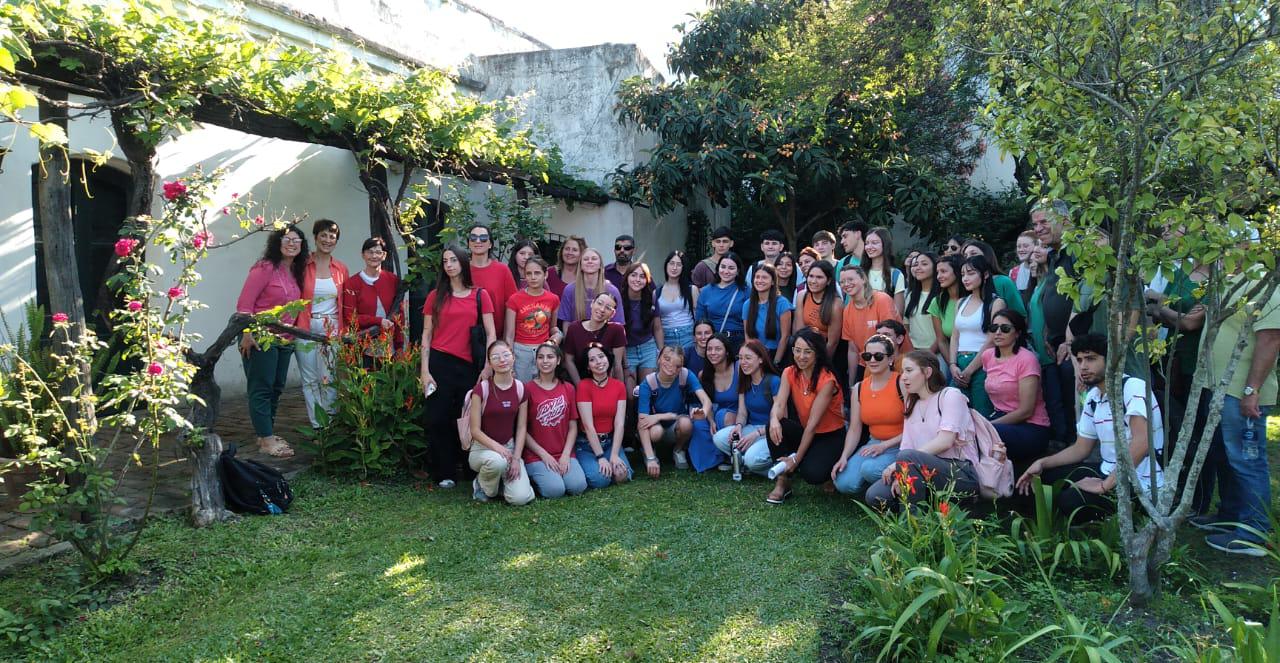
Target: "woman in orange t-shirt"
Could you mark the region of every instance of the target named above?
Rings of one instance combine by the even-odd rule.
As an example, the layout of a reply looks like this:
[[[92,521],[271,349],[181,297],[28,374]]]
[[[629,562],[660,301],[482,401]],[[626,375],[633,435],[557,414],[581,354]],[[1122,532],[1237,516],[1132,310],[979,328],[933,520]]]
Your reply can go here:
[[[891,319],[901,321],[891,295],[872,289],[862,268],[855,265],[848,265],[840,272],[840,285],[848,298],[842,317],[842,339],[846,341],[850,383],[861,381],[866,363],[860,360],[864,345],[875,332],[880,321]]]
[[[895,356],[895,345],[890,338],[877,334],[866,340],[861,358],[865,361],[867,369],[863,379],[854,386],[850,406],[850,421],[842,452],[832,471],[833,484],[840,493],[857,494],[881,477],[885,467],[894,462],[904,429],[904,402],[898,382],[899,374],[892,370]],[[868,433],[867,443],[858,448],[865,429]]]
[[[831,484],[831,471],[842,450],[844,437],[843,396],[832,368],[824,339],[811,329],[803,328],[790,341],[793,365],[784,370],[778,394],[774,398],[768,430],[769,447],[772,458],[785,464],[786,470],[777,476],[775,487],[765,499],[772,504],[781,504],[790,496],[792,475],[798,473],[809,484]],[[795,407],[797,419],[788,418],[788,404]]]

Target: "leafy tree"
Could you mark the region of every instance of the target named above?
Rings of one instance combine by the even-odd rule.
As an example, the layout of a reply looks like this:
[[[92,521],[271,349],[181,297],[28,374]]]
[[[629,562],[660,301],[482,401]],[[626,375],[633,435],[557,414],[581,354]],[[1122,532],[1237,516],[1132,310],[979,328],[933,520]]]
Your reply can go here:
[[[679,79],[669,85],[638,78],[626,81],[620,94],[620,120],[657,133],[658,143],[647,162],[615,171],[612,184],[617,195],[664,213],[704,192],[718,205],[757,209],[785,233],[791,247],[819,222],[831,227],[836,219],[856,214],[871,222],[888,225],[898,217],[926,232],[945,222],[933,198],[912,197],[904,184],[926,178],[935,189],[969,173],[983,146],[969,133],[978,93],[972,71],[962,59],[947,58],[934,41],[935,9],[927,2],[776,0],[761,2],[727,0],[701,15],[668,57]]]
[[[1205,3],[1173,0],[1074,2],[1067,0],[979,1],[961,5],[949,34],[989,56],[993,92],[987,121],[1003,146],[1022,155],[1045,177],[1038,192],[1073,205],[1067,249],[1077,256],[1078,280],[1064,279],[1063,292],[1085,283],[1106,295],[1109,348],[1106,383],[1110,401],[1120,401],[1126,348],[1154,358],[1167,351],[1142,316],[1139,293],[1158,267],[1170,274],[1181,260],[1214,267],[1204,286],[1207,317],[1202,348],[1210,347],[1227,317],[1270,297],[1280,283],[1276,265],[1280,242],[1276,213],[1280,184],[1275,156],[1280,145],[1280,102],[1274,96],[1280,82],[1280,26],[1274,5],[1256,0]],[[1249,317],[1231,362],[1210,378],[1207,350],[1202,352],[1191,393],[1210,388],[1214,393],[1204,439],[1190,456],[1192,426],[1184,426],[1165,467],[1164,487],[1140,485],[1117,417],[1118,503],[1133,603],[1146,605],[1159,591],[1160,568],[1169,558],[1177,529],[1190,507],[1192,491],[1179,492],[1179,477],[1186,467],[1188,483],[1195,483],[1220,416],[1225,388],[1237,365],[1254,317]],[[1165,239],[1167,230],[1177,231],[1181,239]]]

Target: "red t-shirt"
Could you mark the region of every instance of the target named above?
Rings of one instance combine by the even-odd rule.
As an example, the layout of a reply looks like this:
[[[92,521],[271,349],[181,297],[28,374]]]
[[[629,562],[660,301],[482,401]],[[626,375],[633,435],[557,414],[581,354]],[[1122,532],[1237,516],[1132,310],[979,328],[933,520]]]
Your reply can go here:
[[[576,395],[576,403],[592,403],[592,418],[595,430],[598,435],[613,434],[614,417],[618,409],[618,401],[626,401],[626,389],[622,382],[613,378],[608,379],[604,387],[598,387],[592,379],[588,378],[581,381],[577,388]]]
[[[457,297],[450,294],[441,311],[440,320],[433,320],[430,350],[441,351],[470,362],[472,359],[470,347],[470,328],[479,323],[480,316],[476,312],[475,289],[465,297]],[[482,313],[493,314],[494,308],[489,293],[482,291],[480,295]],[[433,290],[428,296],[424,304],[423,312],[424,318],[431,318],[437,292]]]
[[[560,382],[552,389],[546,390],[539,386],[535,380],[525,383],[529,406],[527,421],[527,430],[530,437],[541,447],[557,459],[563,451],[571,422],[578,419],[575,388],[567,382]],[[523,456],[526,463],[541,462],[541,458],[526,446]]]
[[[520,405],[528,399],[529,394],[525,390],[522,400],[515,381],[506,389],[498,389],[492,380],[489,380],[489,396],[481,415],[481,430],[488,436],[503,445],[514,438]],[[480,403],[483,396],[482,387],[478,384],[472,390],[472,404]]]
[[[492,260],[485,268],[476,267],[473,263],[471,267],[472,282],[475,286],[485,289],[490,295],[495,305],[504,305],[512,295],[517,292],[516,284],[508,266],[504,263]],[[495,315],[494,321],[496,338],[502,339],[505,327],[505,310],[502,315]]]
[[[622,325],[614,322],[608,322],[600,329],[594,332],[587,330],[583,322],[576,322],[569,325],[561,344],[562,349],[568,360],[580,363],[584,359],[581,355],[591,342],[599,342],[605,347],[606,351],[611,353],[615,348],[626,347],[626,336]]]
[[[514,312],[514,342],[527,345],[535,345],[549,340],[556,323],[556,314],[560,304],[559,297],[544,289],[542,294],[537,296],[530,295],[527,291],[521,290],[510,296],[506,302],[506,309]]]

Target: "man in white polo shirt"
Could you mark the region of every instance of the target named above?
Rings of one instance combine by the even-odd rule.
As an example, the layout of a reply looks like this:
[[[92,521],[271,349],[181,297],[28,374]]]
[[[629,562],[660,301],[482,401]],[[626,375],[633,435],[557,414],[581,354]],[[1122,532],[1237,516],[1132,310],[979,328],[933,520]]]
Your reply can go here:
[[[1034,462],[1017,481],[1019,492],[1028,493],[1033,477],[1043,474],[1042,482],[1050,484],[1066,479],[1069,483],[1055,498],[1055,506],[1063,515],[1074,516],[1074,523],[1093,521],[1115,512],[1114,490],[1118,479],[1113,407],[1106,395],[1105,370],[1107,347],[1106,338],[1100,334],[1093,333],[1074,338],[1070,349],[1075,358],[1080,380],[1090,388],[1076,428],[1077,436],[1074,444],[1055,454]],[[1123,429],[1129,444],[1130,456],[1144,490],[1149,489],[1153,473],[1157,487],[1163,482],[1160,466],[1148,457],[1149,439],[1158,456],[1164,444],[1163,421],[1159,407],[1144,380],[1125,375],[1123,389]],[[1096,446],[1099,452],[1100,462],[1090,460]],[[1148,402],[1152,411],[1148,419]]]

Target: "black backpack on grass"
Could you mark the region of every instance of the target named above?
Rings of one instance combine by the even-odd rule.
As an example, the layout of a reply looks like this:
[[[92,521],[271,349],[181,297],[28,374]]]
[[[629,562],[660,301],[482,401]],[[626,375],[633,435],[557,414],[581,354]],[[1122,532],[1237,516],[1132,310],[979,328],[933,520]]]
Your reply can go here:
[[[286,512],[293,499],[293,495],[287,481],[280,472],[260,462],[235,458],[237,447],[232,445],[220,454],[217,470],[227,508],[234,512],[262,515],[280,514]]]

